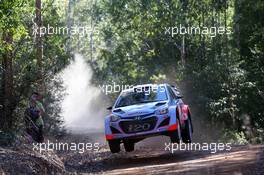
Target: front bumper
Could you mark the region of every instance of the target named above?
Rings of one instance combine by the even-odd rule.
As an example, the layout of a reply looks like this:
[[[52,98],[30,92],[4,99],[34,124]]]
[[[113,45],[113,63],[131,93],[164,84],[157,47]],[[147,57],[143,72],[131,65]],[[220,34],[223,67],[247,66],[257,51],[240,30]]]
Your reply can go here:
[[[128,132],[128,130],[123,124],[124,122],[139,123],[141,122],[134,119],[121,119],[120,121],[116,122],[108,122],[108,127],[106,124],[106,131],[105,135],[107,140],[120,139],[124,139],[141,138],[145,138],[157,135],[167,135],[165,134],[169,132],[167,131],[172,131],[177,129],[177,125],[176,120],[167,115],[162,115],[160,116],[150,116],[143,119],[142,118],[142,123],[150,121],[151,124],[151,121],[154,126],[151,125],[150,129],[146,131],[134,132]],[[154,124],[153,124],[154,120],[147,120],[151,118],[154,119],[153,117],[155,117],[156,120]]]

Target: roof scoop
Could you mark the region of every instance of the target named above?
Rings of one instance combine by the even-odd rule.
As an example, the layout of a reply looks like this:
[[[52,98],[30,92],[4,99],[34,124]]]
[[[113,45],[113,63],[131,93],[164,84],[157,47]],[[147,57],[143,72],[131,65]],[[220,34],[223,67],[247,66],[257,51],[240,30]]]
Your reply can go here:
[[[166,104],[166,102],[159,102],[154,105],[156,106],[161,106]]]
[[[124,111],[119,108],[120,109],[116,109],[112,111],[114,112],[119,113],[126,113]]]

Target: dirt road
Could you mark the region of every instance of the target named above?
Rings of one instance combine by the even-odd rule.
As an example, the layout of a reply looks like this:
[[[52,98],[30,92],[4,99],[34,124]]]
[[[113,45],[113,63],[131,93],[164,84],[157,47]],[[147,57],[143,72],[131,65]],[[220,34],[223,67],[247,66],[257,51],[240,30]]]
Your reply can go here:
[[[231,174],[235,175],[248,174],[263,174],[264,172],[263,161],[264,163],[264,157],[263,153],[264,147],[263,145],[256,145],[232,146],[231,151],[224,151],[213,154],[208,151],[177,151],[173,153],[164,150],[163,142],[156,142],[156,144],[150,144],[146,142],[142,144],[137,145],[135,151],[130,153],[122,152],[118,154],[111,154],[104,142],[101,142],[101,149],[97,152],[86,152],[81,154],[68,152],[69,153],[62,152],[58,154],[64,163],[66,170],[71,173],[90,174],[110,174],[114,175],[121,174],[168,174],[180,174],[203,175],[216,174],[227,175]],[[95,141],[93,140],[89,140],[88,137],[79,136],[84,141]]]

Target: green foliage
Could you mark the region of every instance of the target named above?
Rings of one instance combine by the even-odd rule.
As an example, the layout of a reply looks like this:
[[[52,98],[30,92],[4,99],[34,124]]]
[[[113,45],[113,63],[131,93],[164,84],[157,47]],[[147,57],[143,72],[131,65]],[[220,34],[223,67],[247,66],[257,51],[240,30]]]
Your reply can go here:
[[[224,130],[222,137],[220,140],[220,141],[230,143],[236,145],[240,145],[247,144],[249,143],[244,133],[245,132],[236,132],[228,130]]]
[[[207,112],[207,118],[212,121],[222,123],[225,127],[224,131],[240,134],[234,136],[237,140],[250,139],[254,143],[254,137],[261,139],[260,130],[264,128],[263,121],[264,112],[262,107],[264,103],[263,92],[263,52],[263,26],[263,2],[231,1],[180,1],[176,0],[164,1],[111,1],[101,0],[96,7],[100,13],[100,19],[97,25],[101,27],[104,42],[115,41],[115,48],[111,50],[102,48],[98,52],[98,59],[103,66],[97,66],[98,75],[102,81],[113,81],[125,84],[135,84],[166,81],[174,83],[185,84],[184,89],[185,93],[191,94],[195,100],[186,99],[187,102],[192,102],[194,106],[200,106],[202,113]],[[217,27],[222,26],[231,28],[232,34],[217,35],[212,38],[207,35],[185,35],[186,50],[185,65],[181,65],[181,52],[179,48],[182,44],[182,35],[176,35],[172,38],[164,33],[166,27],[180,26],[196,26]],[[249,115],[250,131],[245,130],[244,114]]]
[[[35,17],[35,1],[16,0],[14,1],[0,1],[0,38],[1,36],[0,44],[1,64],[2,62],[2,57],[5,53],[10,52],[12,56],[13,84],[14,105],[15,107],[12,116],[13,126],[12,131],[16,134],[20,133],[24,126],[24,119],[23,117],[25,108],[28,106],[28,101],[31,93],[36,90],[37,84],[37,73],[38,69],[36,57],[35,37],[33,34],[33,20]],[[61,128],[62,120],[60,113],[60,104],[57,102],[61,100],[61,97],[56,96],[54,92],[61,92],[63,91],[61,87],[54,84],[62,84],[56,79],[55,75],[66,66],[71,55],[66,50],[65,44],[68,36],[48,35],[43,36],[43,47],[44,53],[42,66],[43,66],[44,81],[47,87],[45,87],[44,102],[47,109],[48,116],[47,117],[46,127],[47,133],[56,132]],[[66,15],[60,13],[61,9],[53,5],[54,1],[46,0],[48,1],[42,1],[43,3],[42,17],[44,26],[48,25],[55,26],[66,25],[65,19],[60,17]],[[11,32],[13,42],[10,44],[6,44],[4,40],[2,40],[3,36],[6,32]],[[5,70],[1,68],[0,85],[2,88],[3,73]],[[4,93],[0,90],[0,98]],[[53,83],[53,87],[49,85]]]
[[[89,0],[70,1],[66,5],[54,0],[44,0],[43,5],[43,25],[73,27],[71,26],[90,27],[91,31],[83,36],[77,35],[47,35],[43,36],[44,56],[43,66],[45,82],[47,82],[45,103],[48,110],[47,125],[54,132],[64,129],[56,126],[62,123],[59,106],[63,92],[60,82],[54,75],[66,66],[73,52],[78,52],[84,55],[94,71],[94,82],[100,84],[110,84],[114,82],[120,84],[133,84],[169,82],[178,84],[184,89],[184,93],[192,97],[185,100],[193,106],[199,106],[201,113],[206,113],[209,120],[223,125],[226,136],[235,142],[245,143],[246,138],[253,142],[263,142],[264,114],[264,58],[264,2],[260,0],[250,2],[239,0],[227,1],[217,0],[211,1],[207,0],[195,1],[166,0],[156,1],[141,0],[135,1],[126,0],[118,1],[101,0],[97,1]],[[37,65],[35,43],[35,39],[32,35],[33,18],[35,14],[34,1],[16,0],[0,1],[0,55],[11,52],[13,57],[14,89],[17,104],[14,115],[18,122],[15,123],[16,128],[21,128],[21,114],[27,105],[27,100],[30,93],[36,86]],[[178,26],[218,27],[222,26],[231,28],[232,34],[216,34],[215,38],[208,35],[192,34],[184,36],[185,48],[185,56],[183,52],[183,36],[179,34],[173,37],[165,34],[165,28]],[[13,42],[9,44],[2,39],[5,33],[12,33]],[[0,68],[1,75],[5,70],[1,67]],[[4,76],[0,76],[1,84]],[[55,97],[52,92],[59,95]]]

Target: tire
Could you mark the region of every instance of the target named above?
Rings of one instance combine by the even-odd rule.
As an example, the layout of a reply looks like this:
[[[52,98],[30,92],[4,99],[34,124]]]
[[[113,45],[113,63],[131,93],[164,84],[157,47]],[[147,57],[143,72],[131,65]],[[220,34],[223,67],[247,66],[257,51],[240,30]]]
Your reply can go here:
[[[124,141],[124,147],[126,152],[130,152],[134,151],[135,143],[131,141]]]
[[[116,153],[120,152],[120,141],[118,140],[109,140],[108,143],[110,150],[112,153]]]
[[[182,138],[183,142],[186,143],[191,143],[192,141],[192,124],[190,119],[188,116],[188,118],[185,122],[185,126],[182,132],[183,133]]]
[[[179,120],[177,120],[177,126],[178,124],[177,130],[171,132],[170,137],[171,143],[178,143],[179,144],[181,140],[181,129]]]

